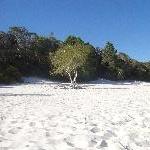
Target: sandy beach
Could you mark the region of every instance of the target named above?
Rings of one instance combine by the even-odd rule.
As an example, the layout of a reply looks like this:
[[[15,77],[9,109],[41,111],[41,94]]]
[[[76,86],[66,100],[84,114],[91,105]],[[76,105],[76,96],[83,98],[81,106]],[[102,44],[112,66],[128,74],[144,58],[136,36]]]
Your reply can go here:
[[[87,84],[80,84],[81,89],[70,89],[68,84],[64,83],[52,82],[47,80],[35,78],[24,78],[24,83],[9,85],[0,85],[0,150],[100,150],[150,150],[150,83],[142,82],[117,82],[102,80],[94,81]]]

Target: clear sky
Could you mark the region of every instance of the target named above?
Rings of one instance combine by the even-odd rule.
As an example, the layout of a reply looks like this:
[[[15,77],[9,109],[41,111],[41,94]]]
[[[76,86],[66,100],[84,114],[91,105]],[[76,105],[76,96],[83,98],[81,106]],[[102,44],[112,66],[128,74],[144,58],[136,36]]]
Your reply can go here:
[[[50,35],[51,32],[53,32],[57,39],[64,40],[69,34],[79,36],[84,40],[91,43],[96,47],[103,47],[106,41],[112,41],[116,47],[119,51],[127,53],[133,58],[137,59],[141,61],[146,61],[150,60],[150,0],[0,0],[0,30],[7,31],[10,26],[25,26],[29,30],[37,33],[43,35]]]

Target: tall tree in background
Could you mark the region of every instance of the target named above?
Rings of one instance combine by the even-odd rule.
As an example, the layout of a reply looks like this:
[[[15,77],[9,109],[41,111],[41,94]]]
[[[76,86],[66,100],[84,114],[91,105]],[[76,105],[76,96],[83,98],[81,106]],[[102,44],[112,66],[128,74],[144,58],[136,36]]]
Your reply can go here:
[[[76,37],[71,35],[69,36],[68,36],[64,42],[64,44],[74,45],[77,44],[85,44],[83,40],[79,37]]]
[[[36,33],[32,33],[28,31],[25,27],[10,27],[8,33],[14,36],[15,36],[17,43],[18,48],[19,50],[21,49],[26,50],[31,48],[31,47],[34,43],[36,41],[37,35]]]
[[[115,71],[116,55],[117,51],[112,43],[108,42],[107,42],[104,48],[102,49],[101,54],[101,63],[102,67],[101,67],[103,74],[103,75],[105,78],[109,78],[115,75],[113,74]]]

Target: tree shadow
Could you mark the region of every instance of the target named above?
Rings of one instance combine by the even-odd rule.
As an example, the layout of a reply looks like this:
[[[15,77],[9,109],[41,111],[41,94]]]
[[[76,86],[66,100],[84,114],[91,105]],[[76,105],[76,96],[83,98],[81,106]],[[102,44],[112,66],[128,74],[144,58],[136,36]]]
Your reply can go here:
[[[111,89],[115,90],[122,89],[130,89],[128,88],[110,88],[112,87],[108,88],[96,88],[98,87],[92,89],[105,89],[107,90]]]
[[[17,96],[52,96],[54,94],[29,94],[31,93],[27,94],[20,94],[6,93],[0,93],[0,96],[14,96],[12,97]]]
[[[127,87],[95,87],[95,84],[77,84],[76,88],[74,88],[70,87],[70,84],[68,84],[62,83],[64,84],[60,84],[53,88],[58,89],[67,89],[72,90],[70,89],[75,90],[80,90],[84,89],[82,90],[87,89],[112,89],[114,90],[117,89],[115,90],[120,89],[130,89]]]
[[[46,85],[56,85],[60,83],[61,82],[53,81],[52,81],[46,78],[30,77],[25,77],[21,80],[23,80],[23,84],[37,84],[41,85],[45,84]]]
[[[101,80],[97,80],[86,83],[88,84],[92,84],[90,85],[95,84],[104,84],[117,85],[138,85],[142,82],[138,81],[129,80],[121,81],[115,81],[107,80],[103,80],[99,79]]]
[[[6,86],[0,85],[0,88],[15,88],[12,86],[8,86],[4,85]]]

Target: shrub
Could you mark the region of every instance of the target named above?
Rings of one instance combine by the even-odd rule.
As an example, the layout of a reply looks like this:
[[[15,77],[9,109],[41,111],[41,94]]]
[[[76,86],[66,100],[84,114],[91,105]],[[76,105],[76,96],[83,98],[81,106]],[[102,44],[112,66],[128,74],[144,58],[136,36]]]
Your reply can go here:
[[[3,72],[4,73],[0,73],[0,83],[10,83],[18,81],[21,79],[21,74],[18,69],[13,66],[11,66],[11,65],[7,67]]]

